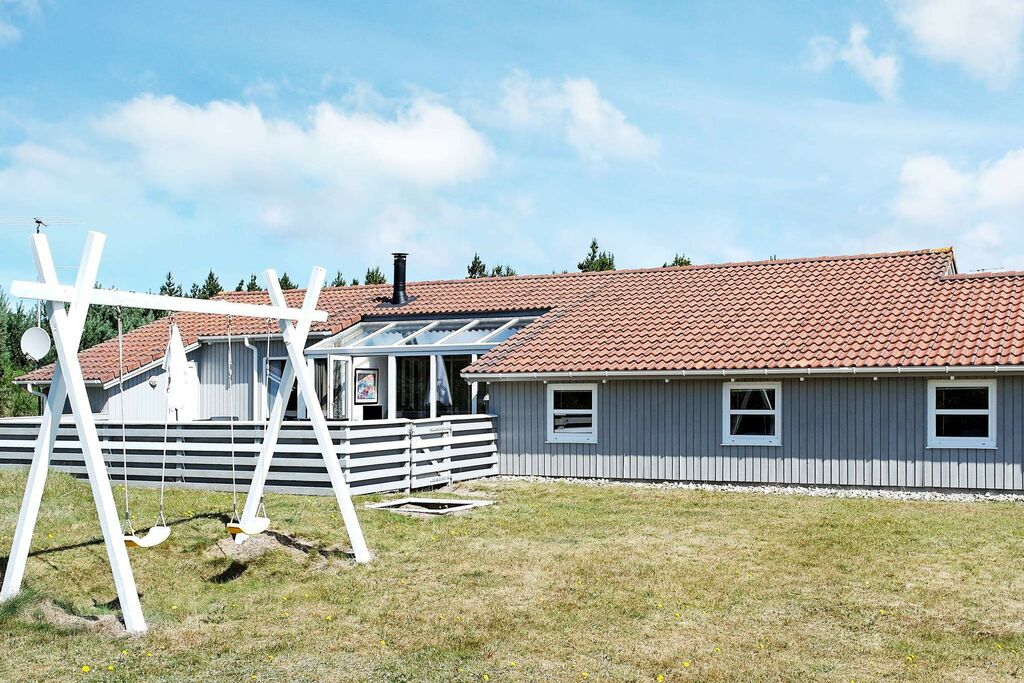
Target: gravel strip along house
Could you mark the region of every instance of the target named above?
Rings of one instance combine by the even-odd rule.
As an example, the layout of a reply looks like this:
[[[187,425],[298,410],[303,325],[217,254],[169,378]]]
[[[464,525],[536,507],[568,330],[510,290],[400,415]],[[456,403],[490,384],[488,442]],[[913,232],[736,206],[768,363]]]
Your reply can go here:
[[[353,422],[493,413],[501,474],[641,480],[932,488],[1020,491],[1024,483],[1024,272],[958,274],[951,248],[904,252],[636,270],[405,283],[406,255],[396,255],[394,285],[325,288],[320,300],[330,319],[314,325],[306,355],[315,372],[319,397],[329,419]],[[229,324],[223,317],[180,313],[175,319],[197,381],[193,411],[197,422],[227,418],[226,350]],[[280,337],[258,321],[233,320],[234,402],[243,420],[264,420],[283,353]],[[167,321],[157,321],[125,336],[126,419],[162,421],[161,362],[167,340]],[[80,353],[94,409],[101,418],[119,420],[117,343],[114,339]],[[44,390],[52,372],[45,367],[17,381]],[[228,300],[266,302],[266,293],[223,293]],[[288,415],[301,421],[305,407],[293,396]],[[291,290],[288,305],[301,303],[303,290]]]

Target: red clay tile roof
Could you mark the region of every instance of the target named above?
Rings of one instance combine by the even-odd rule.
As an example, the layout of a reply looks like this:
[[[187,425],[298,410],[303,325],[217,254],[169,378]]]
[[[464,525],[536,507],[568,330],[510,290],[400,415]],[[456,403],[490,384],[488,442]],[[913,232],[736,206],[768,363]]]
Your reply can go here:
[[[483,356],[467,370],[470,374],[728,369],[1024,365],[1024,273],[956,275],[952,249],[639,270],[408,283],[413,302],[397,309],[384,305],[390,285],[324,289],[319,307],[331,316],[313,330],[335,333],[372,314],[426,315],[551,309],[538,321]],[[166,343],[167,320],[157,321],[125,336],[127,371],[159,359]],[[117,376],[117,347],[114,339],[80,353],[86,379],[109,382]],[[221,316],[178,314],[176,319],[186,345],[203,336],[224,335],[227,321]],[[234,319],[232,334],[261,334],[267,330],[264,320]],[[265,292],[223,294],[229,300],[267,301]],[[51,368],[45,368],[20,378],[31,381],[48,380]],[[288,291],[289,304],[300,305],[303,290]]]

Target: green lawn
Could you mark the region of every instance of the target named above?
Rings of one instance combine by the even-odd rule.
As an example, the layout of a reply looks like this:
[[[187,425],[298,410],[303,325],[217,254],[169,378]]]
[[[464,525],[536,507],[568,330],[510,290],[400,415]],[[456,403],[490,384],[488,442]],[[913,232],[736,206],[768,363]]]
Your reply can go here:
[[[228,509],[228,494],[169,491],[168,509],[179,522],[166,546],[130,552],[151,631],[140,638],[116,638],[94,630],[70,630],[40,616],[51,602],[80,615],[102,615],[115,596],[87,485],[53,475],[45,496],[24,599],[0,612],[1,680],[603,681],[731,681],[1010,680],[1024,676],[1024,519],[1020,505],[882,501],[494,481],[472,482],[461,491],[493,497],[499,504],[461,516],[418,520],[358,506],[375,559],[369,566],[275,546],[248,561],[230,560],[216,546],[225,534],[215,515]],[[345,539],[331,498],[270,496],[267,504],[276,530],[329,547]],[[23,473],[0,473],[0,553],[9,549],[25,479]],[[137,492],[136,506],[152,514],[155,492]]]

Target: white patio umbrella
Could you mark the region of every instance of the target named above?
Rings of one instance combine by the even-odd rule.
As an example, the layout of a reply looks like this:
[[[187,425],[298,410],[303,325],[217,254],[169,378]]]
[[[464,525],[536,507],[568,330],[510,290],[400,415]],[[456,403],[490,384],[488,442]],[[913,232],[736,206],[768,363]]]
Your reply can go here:
[[[165,371],[167,384],[167,408],[168,412],[174,411],[175,416],[188,411],[192,395],[187,357],[179,329],[175,323],[171,328],[163,365]]]

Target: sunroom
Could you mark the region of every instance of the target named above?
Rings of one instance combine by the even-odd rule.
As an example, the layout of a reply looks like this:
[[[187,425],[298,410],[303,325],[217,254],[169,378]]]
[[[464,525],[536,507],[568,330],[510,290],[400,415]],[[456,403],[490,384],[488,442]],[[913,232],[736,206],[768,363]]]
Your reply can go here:
[[[306,356],[313,369],[320,401],[328,418],[337,420],[416,419],[453,415],[487,413],[488,396],[477,385],[466,382],[461,376],[462,371],[484,353],[510,338],[539,317],[544,311],[527,311],[513,314],[480,314],[475,316],[410,318],[406,316],[367,318],[355,325],[306,349]]]

